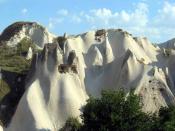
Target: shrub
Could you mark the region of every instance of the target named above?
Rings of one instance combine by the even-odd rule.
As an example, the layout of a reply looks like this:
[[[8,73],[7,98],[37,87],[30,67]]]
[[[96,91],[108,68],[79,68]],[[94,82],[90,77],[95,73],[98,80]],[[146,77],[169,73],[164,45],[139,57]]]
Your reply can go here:
[[[81,116],[83,123],[83,124],[79,129],[82,131],[136,131],[149,131],[154,130],[156,129],[158,124],[157,119],[154,115],[147,114],[143,112],[142,111],[142,106],[140,102],[140,98],[137,96],[131,91],[131,92],[128,96],[121,90],[117,91],[103,91],[101,97],[102,98],[98,98],[90,97],[87,102],[87,103],[83,108],[83,112]],[[68,125],[70,124],[65,124]]]
[[[80,131],[81,126],[82,126],[80,122],[79,122],[77,118],[70,117],[70,119],[69,117],[65,124],[63,128],[59,130],[62,131]]]
[[[159,112],[159,130],[161,131],[165,131],[163,130],[168,131],[174,131],[175,129],[175,107],[173,106],[168,107],[170,108],[164,107],[162,107]]]
[[[103,90],[101,99],[91,97],[87,102],[87,103],[84,108],[83,112],[82,117],[84,124],[84,130],[99,131],[111,131],[116,130],[120,131],[141,130],[148,130],[150,129],[152,125],[151,123],[153,122],[151,118],[148,114],[142,112],[141,107],[139,96],[134,95],[132,91],[126,99],[126,94],[122,91],[104,91]]]

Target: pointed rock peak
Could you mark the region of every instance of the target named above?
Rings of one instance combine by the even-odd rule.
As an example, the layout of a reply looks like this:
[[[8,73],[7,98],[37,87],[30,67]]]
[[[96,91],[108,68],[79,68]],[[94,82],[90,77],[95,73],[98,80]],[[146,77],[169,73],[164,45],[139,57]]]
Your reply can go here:
[[[65,31],[64,36],[65,39],[66,37],[67,39],[68,35]]]
[[[103,63],[103,58],[101,53],[97,47],[94,47],[94,51],[95,55],[94,53],[94,59],[92,65],[102,65]]]
[[[166,74],[163,70],[162,68],[159,68],[155,66],[156,67],[153,67],[150,73],[150,75],[151,75],[156,79],[158,79],[165,82],[166,78]]]
[[[112,62],[114,59],[113,51],[109,42],[108,38],[108,34],[106,32],[105,37],[104,46],[103,44],[104,48],[104,60],[105,64]]]
[[[32,59],[33,53],[32,49],[33,48],[29,47],[26,58],[28,60]]]
[[[90,49],[86,57],[86,60],[85,61],[87,66],[98,65],[103,65],[103,57],[99,49],[95,46],[94,46],[91,48]]]
[[[163,68],[154,67],[154,75],[155,77],[159,77],[161,74],[161,76],[165,76],[165,74],[162,69]]]
[[[105,49],[109,47],[111,48],[109,42],[107,32],[105,35],[104,47]]]

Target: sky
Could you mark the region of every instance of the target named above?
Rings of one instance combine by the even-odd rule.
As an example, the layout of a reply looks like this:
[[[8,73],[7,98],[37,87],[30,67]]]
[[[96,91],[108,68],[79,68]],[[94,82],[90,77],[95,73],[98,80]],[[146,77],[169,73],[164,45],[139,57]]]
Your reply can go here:
[[[34,21],[39,23],[48,28],[49,31],[57,35],[63,35],[65,32],[69,34],[78,34],[86,32],[90,30],[94,30],[104,28],[106,29],[111,28],[121,28],[136,36],[146,37],[154,43],[158,43],[166,41],[175,37],[175,0],[0,0],[0,33],[9,25],[17,21]]]

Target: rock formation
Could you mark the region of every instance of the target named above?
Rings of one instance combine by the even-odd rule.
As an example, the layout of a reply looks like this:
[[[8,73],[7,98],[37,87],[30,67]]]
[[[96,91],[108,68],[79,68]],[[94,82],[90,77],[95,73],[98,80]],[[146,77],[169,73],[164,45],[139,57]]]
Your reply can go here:
[[[58,42],[54,43],[46,44],[48,41],[41,40],[39,45],[41,48],[45,44],[44,48],[42,52],[35,56],[34,54],[30,76],[30,80],[27,81],[26,86],[26,90],[19,103],[16,111],[9,126],[3,130],[8,131],[18,131],[53,130],[51,131],[57,130],[62,127],[68,117],[73,116],[78,118],[81,113],[81,107],[85,104],[89,95],[96,97],[100,97],[101,90],[108,89],[116,90],[122,88],[128,93],[131,89],[135,89],[135,93],[141,96],[143,103],[143,111],[148,112],[157,112],[161,106],[167,106],[171,104],[175,104],[175,74],[174,67],[175,63],[174,50],[175,49],[171,48],[171,53],[165,55],[165,50],[160,46],[153,46],[149,40],[145,38],[135,38],[130,34],[120,29],[110,29],[108,30],[92,31],[75,36],[63,37],[58,37]],[[76,68],[77,72],[71,71]],[[12,41],[9,41],[9,46],[10,44]]]
[[[29,47],[26,58],[28,60],[32,59],[33,53],[32,49],[33,48]]]

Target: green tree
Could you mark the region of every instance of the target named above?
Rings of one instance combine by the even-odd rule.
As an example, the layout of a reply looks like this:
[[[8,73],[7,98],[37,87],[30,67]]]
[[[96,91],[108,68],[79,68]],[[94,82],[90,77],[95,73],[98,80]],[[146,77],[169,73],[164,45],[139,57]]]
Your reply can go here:
[[[141,106],[139,97],[137,96],[131,91],[129,95],[126,98],[126,94],[121,90],[117,91],[103,91],[102,94],[101,98],[98,98],[90,97],[83,109],[82,119],[84,124],[83,129],[83,130],[92,131],[130,131],[151,130],[154,126],[154,120],[152,116],[150,115],[142,112],[142,106]]]
[[[157,115],[153,114],[144,113],[142,110],[142,105],[139,97],[132,92],[134,91],[131,91],[128,95],[121,90],[117,91],[103,91],[101,97],[102,98],[97,98],[91,97],[87,100],[87,104],[83,107],[83,112],[81,116],[83,124],[81,125],[76,119],[72,118],[67,121],[62,131],[175,131],[175,108],[174,106],[170,106],[169,108],[162,107]]]
[[[173,106],[168,107],[170,108],[164,107],[162,107],[159,112],[159,130],[164,131],[175,131],[175,107]]]
[[[58,131],[80,131],[82,126],[78,119],[76,118],[71,117],[69,118],[68,119],[65,124],[64,127],[63,127]]]

